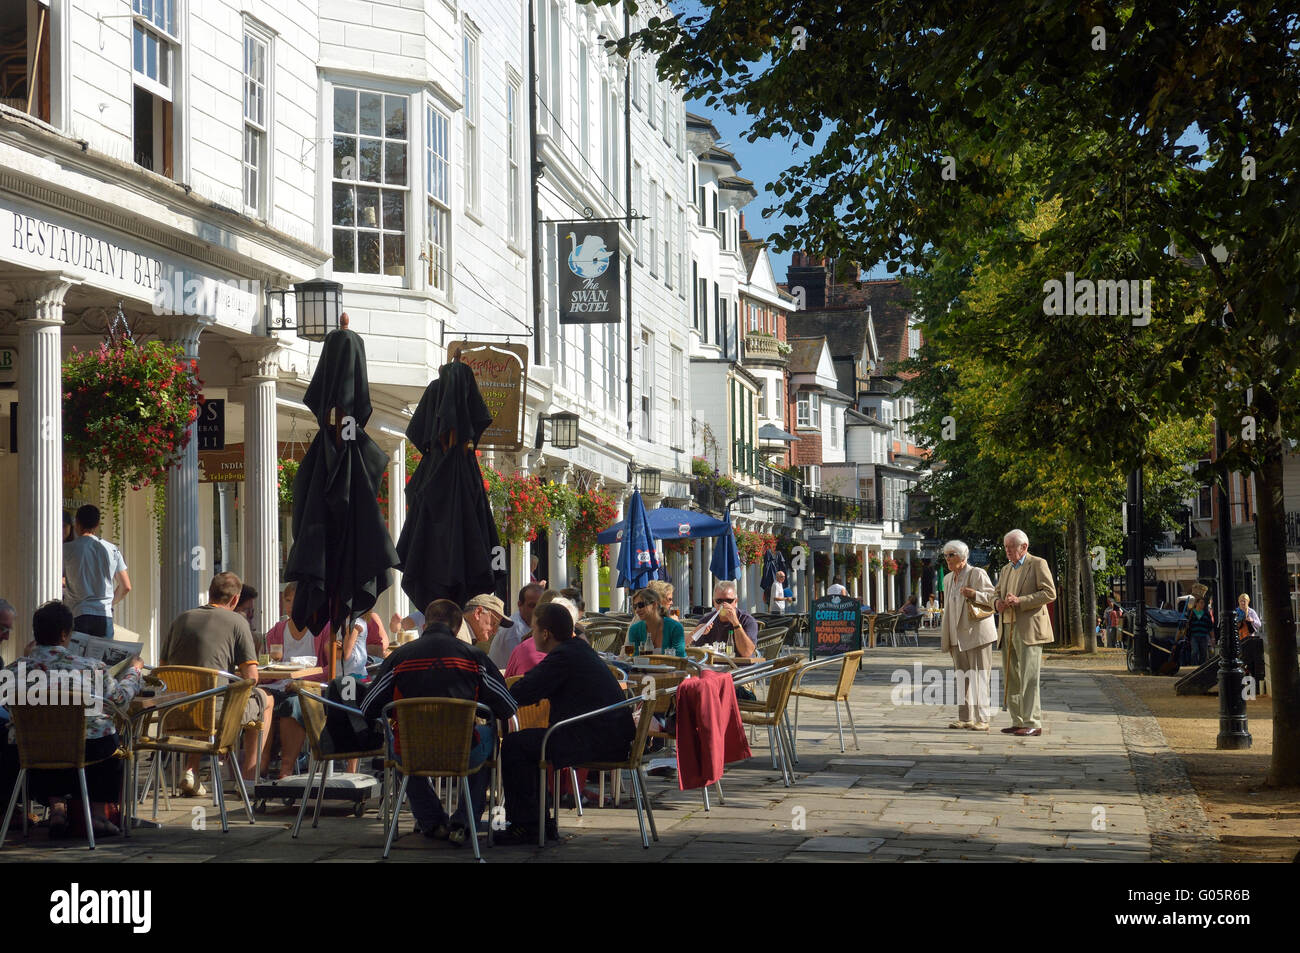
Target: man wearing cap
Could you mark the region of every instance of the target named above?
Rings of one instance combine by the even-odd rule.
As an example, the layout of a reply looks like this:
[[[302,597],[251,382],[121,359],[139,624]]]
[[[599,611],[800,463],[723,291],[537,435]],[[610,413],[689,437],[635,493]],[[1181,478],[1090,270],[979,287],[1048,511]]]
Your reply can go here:
[[[459,638],[486,652],[489,644],[496,633],[505,617],[504,604],[500,598],[491,594],[481,594],[473,597],[465,603],[463,610],[463,620],[458,634]]]

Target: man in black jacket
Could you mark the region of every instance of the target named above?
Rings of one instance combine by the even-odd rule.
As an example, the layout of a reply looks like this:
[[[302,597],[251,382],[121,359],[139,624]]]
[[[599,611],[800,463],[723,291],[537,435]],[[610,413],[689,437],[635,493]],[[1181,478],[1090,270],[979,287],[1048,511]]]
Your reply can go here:
[[[545,699],[550,701],[550,725],[554,725],[569,718],[622,702],[626,697],[604,661],[586,642],[573,636],[573,619],[567,607],[552,603],[535,609],[532,639],[546,658],[510,688],[518,705],[530,705]],[[509,734],[502,745],[502,772],[509,829],[496,839],[498,844],[537,844],[539,762],[545,729],[530,729]],[[555,731],[547,744],[547,760],[558,768],[586,762],[625,759],[636,730],[630,709],[624,707]],[[548,822],[548,835],[556,836]]]
[[[463,617],[460,608],[448,599],[433,602],[425,612],[426,626],[420,637],[394,651],[383,663],[361,705],[362,713],[369,719],[377,719],[388,702],[405,698],[434,697],[481,701],[490,707],[496,717],[505,721],[515,713],[517,706],[495,664],[483,653],[456,638]],[[407,784],[412,810],[427,837],[448,837],[461,844],[469,827],[463,802],[458,808],[456,819],[451,824],[429,778],[415,777]],[[477,725],[469,766],[479,765],[491,754],[495,741],[494,726]],[[483,770],[471,775],[469,780],[475,823],[482,814],[490,772]]]

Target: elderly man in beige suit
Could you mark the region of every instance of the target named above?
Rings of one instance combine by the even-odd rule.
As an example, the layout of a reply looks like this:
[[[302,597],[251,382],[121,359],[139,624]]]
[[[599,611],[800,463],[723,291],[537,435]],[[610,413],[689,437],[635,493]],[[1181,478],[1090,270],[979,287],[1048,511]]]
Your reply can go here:
[[[998,639],[992,615],[978,621],[971,618],[967,610],[968,603],[991,605],[996,590],[984,569],[968,565],[969,547],[959,539],[946,543],[942,553],[948,569],[943,584],[945,595],[945,610],[941,620],[941,648],[953,655],[958,700],[958,719],[948,727],[987,732],[990,726],[990,674],[992,666],[992,646]]]
[[[1049,566],[1044,559],[1028,554],[1028,537],[1022,530],[1014,529],[1004,536],[1004,547],[1008,561],[999,577],[992,606],[1000,615],[1006,683],[1006,704],[1014,724],[1001,732],[1024,736],[1042,735],[1039,679],[1042,645],[1053,642],[1054,636],[1047,605],[1055,599],[1056,593]]]

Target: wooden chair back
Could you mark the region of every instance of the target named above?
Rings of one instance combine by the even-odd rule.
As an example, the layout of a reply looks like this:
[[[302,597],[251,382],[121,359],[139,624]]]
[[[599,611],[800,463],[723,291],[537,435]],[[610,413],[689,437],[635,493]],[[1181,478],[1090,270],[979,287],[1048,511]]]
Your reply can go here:
[[[401,747],[400,768],[407,776],[440,777],[459,777],[470,773],[469,764],[477,706],[477,702],[461,699],[424,697],[399,700],[393,704]]]
[[[20,767],[31,770],[79,769],[85,767],[85,705],[26,704],[9,706],[9,710],[16,737]]]
[[[216,706],[217,696],[210,696],[190,704],[177,706],[164,711],[159,719],[158,730],[160,735],[167,734],[210,739],[216,732]],[[164,682],[169,692],[182,692],[186,694],[195,694],[219,687],[223,677],[217,670],[193,666],[165,665],[154,669],[152,674]]]

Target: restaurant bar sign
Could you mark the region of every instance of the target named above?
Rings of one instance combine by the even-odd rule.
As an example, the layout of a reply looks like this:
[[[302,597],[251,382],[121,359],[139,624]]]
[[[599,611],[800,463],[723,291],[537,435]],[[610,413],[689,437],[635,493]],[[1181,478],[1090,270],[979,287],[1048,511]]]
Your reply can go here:
[[[559,261],[559,322],[572,324],[617,323],[620,319],[620,268],[618,222],[576,221],[556,223]]]
[[[470,367],[485,403],[493,419],[478,443],[479,448],[490,447],[514,452],[522,448],[528,357],[527,347],[522,344],[469,342],[452,342],[449,348],[449,359],[461,361]]]
[[[854,598],[838,595],[832,595],[813,600],[810,615],[811,625],[810,658],[843,654],[861,648],[861,604]]]

